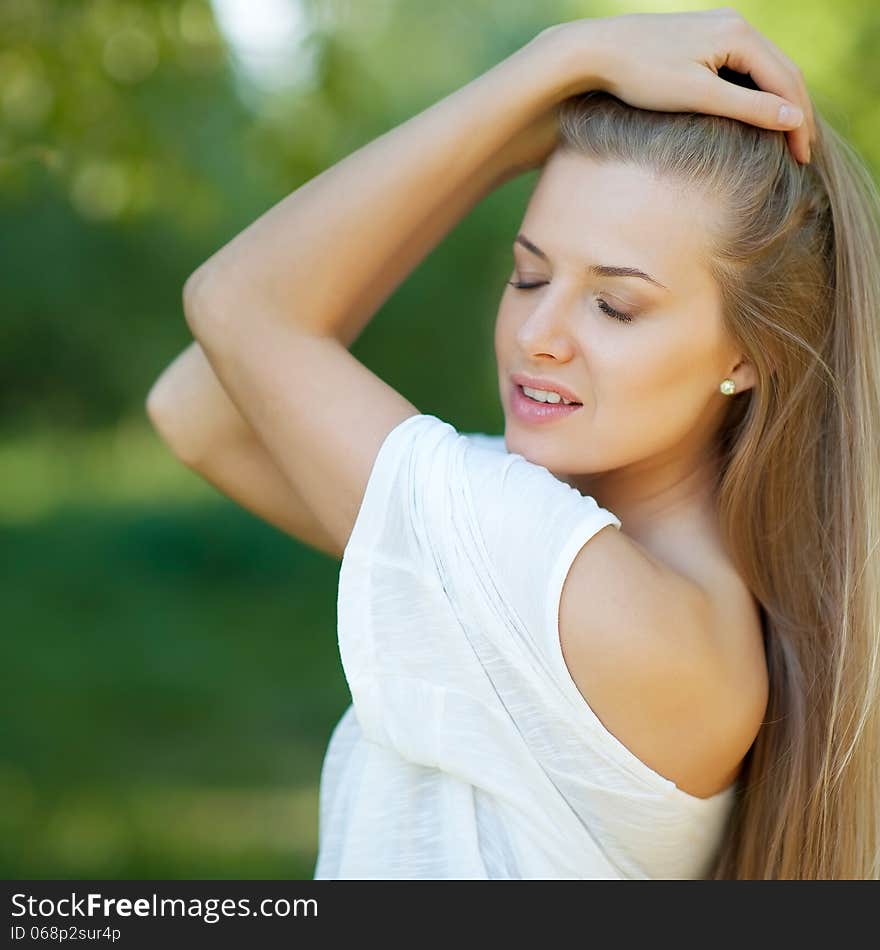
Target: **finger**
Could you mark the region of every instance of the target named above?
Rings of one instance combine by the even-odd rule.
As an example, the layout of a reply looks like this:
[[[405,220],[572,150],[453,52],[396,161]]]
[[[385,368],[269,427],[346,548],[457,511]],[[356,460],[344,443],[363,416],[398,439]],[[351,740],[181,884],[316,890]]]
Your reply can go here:
[[[791,99],[759,89],[753,89],[735,84],[709,71],[704,74],[704,93],[701,103],[701,111],[726,116],[767,129],[780,130],[793,128],[793,122],[780,121],[780,106],[787,106],[799,112],[799,109]],[[795,128],[803,121],[801,116]]]
[[[762,34],[758,34],[769,50],[775,54],[788,68],[794,77],[800,92],[797,102],[804,112],[807,125],[809,129],[810,144],[814,143],[816,136],[816,125],[812,102],[807,87],[803,72],[799,66],[768,38]]]
[[[766,37],[745,20],[741,18],[732,29],[736,31],[731,52],[728,56],[727,66],[741,73],[748,73],[761,90],[775,94],[798,108],[805,120],[795,126],[782,122],[763,126],[769,128],[786,129],[786,139],[793,154],[801,162],[808,162],[810,156],[811,122],[807,114],[811,108],[799,68]],[[760,101],[761,94],[755,93],[756,108],[771,108]]]
[[[785,131],[787,144],[796,160],[806,162],[809,158],[800,138],[795,135],[803,127],[779,122],[779,108],[784,105],[797,109],[795,104],[778,95],[738,85],[708,70],[703,69],[696,85],[700,86],[694,108],[698,112],[727,116],[752,125],[777,131]]]
[[[763,34],[756,32],[756,36],[766,48],[769,54],[775,56],[787,69],[798,89],[798,95],[793,101],[800,107],[804,116],[804,124],[786,133],[788,143],[796,157],[803,162],[810,162],[811,148],[816,136],[815,116],[803,73],[799,66]]]
[[[803,141],[803,113],[792,97],[765,91],[755,81],[746,86],[709,71],[701,79],[705,86],[704,99],[709,100],[709,105],[702,107],[704,111],[730,116],[744,122],[768,129],[786,131],[786,140],[796,160],[807,161],[807,147]],[[749,72],[742,60],[738,60],[738,65],[734,72]],[[780,113],[782,106],[794,112],[794,120]]]

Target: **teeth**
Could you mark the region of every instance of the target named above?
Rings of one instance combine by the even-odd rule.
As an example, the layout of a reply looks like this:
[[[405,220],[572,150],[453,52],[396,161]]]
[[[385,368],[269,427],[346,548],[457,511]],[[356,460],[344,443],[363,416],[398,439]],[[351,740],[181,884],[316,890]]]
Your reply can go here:
[[[530,388],[526,386],[522,386],[523,392],[528,396],[538,401],[554,404],[561,402],[566,405],[570,405],[574,403],[566,399],[556,392]]]

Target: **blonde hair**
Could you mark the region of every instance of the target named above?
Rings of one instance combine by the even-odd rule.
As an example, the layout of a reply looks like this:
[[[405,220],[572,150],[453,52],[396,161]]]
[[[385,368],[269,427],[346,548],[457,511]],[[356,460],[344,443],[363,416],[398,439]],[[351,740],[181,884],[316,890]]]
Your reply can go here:
[[[745,759],[733,810],[708,879],[877,879],[880,875],[880,359],[880,194],[856,151],[816,113],[817,133],[810,164],[801,166],[790,153],[784,134],[715,115],[641,110],[599,90],[568,98],[559,107],[560,148],[598,160],[628,163],[651,170],[679,187],[710,196],[720,214],[707,225],[707,264],[721,291],[723,322],[757,373],[757,385],[731,397],[717,435],[718,465],[716,496],[722,529],[738,570],[760,604],[770,682],[767,716]]]

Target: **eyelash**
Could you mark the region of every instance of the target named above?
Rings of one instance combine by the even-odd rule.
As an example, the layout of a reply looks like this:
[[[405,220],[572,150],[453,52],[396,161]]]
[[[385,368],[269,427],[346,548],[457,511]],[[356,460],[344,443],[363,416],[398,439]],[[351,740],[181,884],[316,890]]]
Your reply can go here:
[[[609,316],[622,322],[632,322],[632,316],[617,310],[609,305],[603,300],[599,298],[598,305]],[[547,282],[529,283],[525,282],[507,281],[509,285],[517,289],[526,290],[541,286]]]

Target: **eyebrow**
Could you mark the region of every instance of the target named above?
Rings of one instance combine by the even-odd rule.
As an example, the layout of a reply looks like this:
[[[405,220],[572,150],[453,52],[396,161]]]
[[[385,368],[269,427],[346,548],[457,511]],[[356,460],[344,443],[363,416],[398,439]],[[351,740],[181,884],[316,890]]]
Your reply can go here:
[[[651,276],[638,268],[622,266],[606,265],[592,265],[587,268],[590,273],[601,276],[614,277],[638,277],[668,291],[667,287]],[[520,232],[514,242],[520,244],[536,255],[549,262],[548,256]]]

